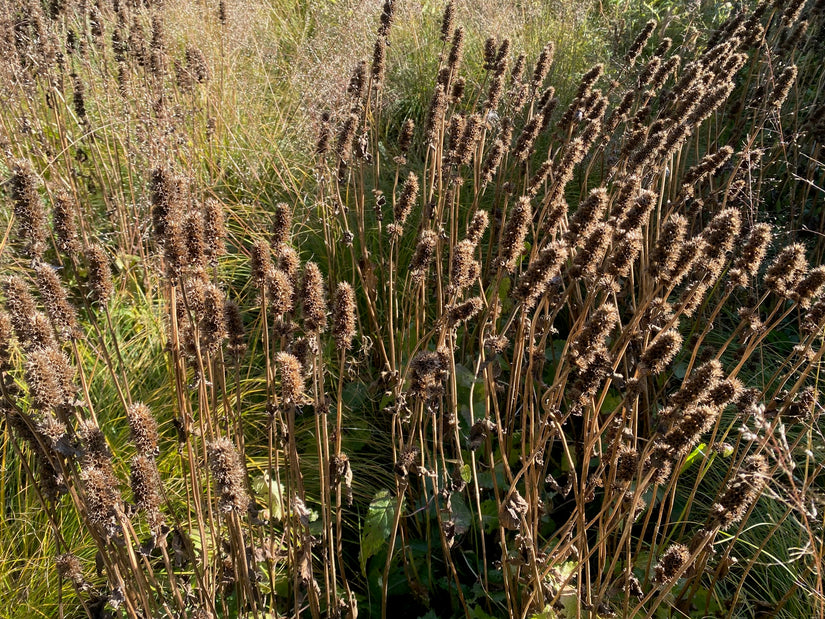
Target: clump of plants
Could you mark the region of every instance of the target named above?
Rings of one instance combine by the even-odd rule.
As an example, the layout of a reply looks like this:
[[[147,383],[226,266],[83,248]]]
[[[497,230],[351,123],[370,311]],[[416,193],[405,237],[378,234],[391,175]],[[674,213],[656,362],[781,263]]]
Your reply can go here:
[[[816,77],[811,52],[825,21],[824,3],[761,2],[730,15],[712,34],[675,43],[651,20],[610,64],[597,64],[582,76],[571,100],[560,101],[547,79],[556,51],[551,42],[533,59],[513,49],[509,39],[487,39],[482,58],[464,58],[465,33],[448,2],[440,24],[441,45],[425,122],[384,129],[387,54],[392,54],[394,2],[386,1],[380,14],[372,60],[356,63],[347,89],[347,112],[320,118],[312,179],[268,207],[267,232],[235,221],[247,206],[227,203],[170,157],[155,156],[149,169],[122,164],[147,199],[111,225],[121,247],[138,247],[132,268],[82,212],[73,180],[42,177],[25,157],[12,160],[7,188],[15,226],[5,253],[0,339],[3,414],[14,462],[57,547],[56,573],[89,616],[249,617],[382,615],[561,617],[731,616],[770,609],[774,616],[825,616],[822,582],[822,449],[818,376],[823,349],[825,268],[817,263],[819,245],[793,235],[788,223],[817,220],[823,105],[806,88]],[[128,359],[119,306],[132,300],[157,318],[157,330],[147,330],[148,362],[161,378],[149,389]],[[203,54],[188,48],[176,67],[177,87],[196,94],[210,74]],[[775,224],[767,213],[790,198],[801,209]],[[788,571],[790,585],[781,591],[764,581]],[[480,82],[463,77],[468,63],[483,65]],[[70,518],[83,528],[68,539],[63,533]],[[75,84],[74,112],[82,120],[84,107]],[[156,62],[159,79],[169,80],[169,63]]]

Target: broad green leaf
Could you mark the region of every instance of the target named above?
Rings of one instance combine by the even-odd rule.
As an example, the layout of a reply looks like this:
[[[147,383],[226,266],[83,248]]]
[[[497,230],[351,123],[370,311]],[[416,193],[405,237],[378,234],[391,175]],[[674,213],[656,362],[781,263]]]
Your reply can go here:
[[[470,528],[472,521],[472,515],[464,500],[463,496],[456,492],[451,495],[450,501],[452,516],[455,526],[455,532],[460,535],[467,532]]]
[[[271,517],[279,521],[283,519],[283,486],[275,480],[270,480],[268,473],[264,474],[254,479],[252,483],[252,489],[256,496],[261,497],[268,506]]]
[[[361,539],[360,560],[362,574],[366,575],[367,560],[379,552],[389,540],[395,517],[395,498],[386,490],[379,490],[370,504],[363,527]]]

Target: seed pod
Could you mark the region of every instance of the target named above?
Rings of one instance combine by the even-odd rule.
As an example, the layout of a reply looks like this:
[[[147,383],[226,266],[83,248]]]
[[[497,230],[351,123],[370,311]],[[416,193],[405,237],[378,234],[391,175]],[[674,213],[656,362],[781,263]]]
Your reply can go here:
[[[412,143],[414,128],[414,123],[412,119],[407,119],[403,124],[399,138],[398,144],[400,152],[405,155],[407,154]]]
[[[59,250],[70,256],[75,256],[82,250],[78,235],[76,218],[77,214],[77,206],[70,194],[64,190],[60,190],[55,193],[52,207],[53,215],[53,227],[56,239],[56,243]]]
[[[281,396],[283,405],[300,405],[304,399],[304,380],[301,363],[294,355],[284,352],[279,352],[275,357],[275,363],[281,378]]]
[[[201,339],[200,343],[202,351],[214,355],[219,349],[223,340],[227,337],[226,324],[224,313],[225,295],[219,287],[210,282],[204,288],[203,312],[198,325]]]
[[[442,19],[440,34],[440,39],[443,43],[447,41],[454,29],[454,2],[450,0],[445,7]]]
[[[383,84],[385,71],[386,57],[386,39],[380,36],[376,40],[374,46],[372,68],[371,67],[372,85],[373,88],[378,88]]]
[[[150,457],[155,457],[159,454],[157,422],[148,406],[140,402],[136,402],[128,407],[126,412],[132,439],[138,454]]]
[[[793,65],[784,69],[777,79],[773,90],[768,99],[770,106],[777,110],[781,107],[788,95],[793,84],[796,80],[797,74],[797,67]]]
[[[34,266],[39,291],[45,309],[59,337],[66,339],[72,339],[80,335],[81,331],[78,324],[76,310],[68,300],[66,292],[58,276],[53,268],[43,263],[38,263]]]
[[[413,280],[417,282],[423,281],[427,270],[434,257],[437,240],[437,234],[430,230],[423,230],[422,232],[410,263],[410,273]]]
[[[333,301],[332,323],[333,323],[332,329],[333,337],[336,343],[336,348],[340,351],[345,351],[351,348],[353,339],[355,335],[356,323],[356,308],[354,291],[351,285],[346,282],[340,282],[336,289]]]
[[[80,479],[82,483],[85,497],[85,507],[87,518],[92,525],[98,527],[101,533],[107,538],[116,538],[121,531],[117,515],[120,510],[121,498],[117,485],[110,474],[104,469],[94,466],[82,466],[80,472]]]
[[[512,155],[519,161],[526,161],[532,153],[534,143],[541,129],[542,123],[542,116],[540,112],[530,119],[525,126],[517,141]]]
[[[130,482],[134,501],[139,510],[144,512],[153,535],[157,537],[161,535],[165,520],[160,510],[160,506],[162,502],[161,492],[162,484],[159,472],[154,458],[139,454],[131,460]]]
[[[476,245],[470,241],[465,239],[457,243],[453,249],[451,279],[450,278],[451,286],[457,291],[461,290],[473,284],[480,274],[481,269],[479,264],[474,258]]]
[[[684,380],[679,390],[670,397],[670,405],[677,409],[689,407],[698,403],[706,396],[708,392],[716,386],[723,377],[722,367],[719,361],[714,359],[693,370]]]
[[[37,178],[30,164],[26,161],[21,160],[14,163],[10,183],[10,191],[19,238],[24,244],[25,252],[32,257],[39,257],[45,249],[47,234],[45,210],[37,190]]]
[[[819,266],[809,271],[807,275],[800,281],[796,288],[790,296],[792,300],[796,301],[802,309],[809,309],[814,301],[818,300],[822,296],[825,285],[825,266]]]
[[[256,286],[263,294],[266,290],[266,286],[273,268],[270,246],[262,240],[256,240],[251,249],[250,271]]]
[[[543,48],[536,63],[531,81],[531,85],[534,91],[537,91],[541,86],[548,73],[553,60],[555,48],[554,44],[550,42]]]
[[[94,244],[86,249],[86,259],[88,264],[90,288],[94,299],[101,306],[107,305],[114,291],[111,271],[108,258],[102,246],[98,244]]]
[[[603,216],[607,205],[608,198],[606,189],[602,187],[592,189],[584,200],[582,200],[570,220],[567,232],[565,238],[572,244],[579,245],[583,243],[585,238],[590,234]]]
[[[305,266],[301,292],[301,300],[303,308],[304,328],[309,332],[321,332],[327,327],[327,306],[325,297],[323,276],[317,264],[309,261]]]
[[[227,352],[237,361],[243,356],[247,349],[245,331],[242,317],[239,306],[233,301],[227,300],[224,307],[224,314],[226,321],[226,328],[228,336]]]
[[[664,371],[677,354],[680,352],[683,342],[683,338],[675,328],[670,330],[661,332],[655,337],[645,349],[641,356],[640,366],[654,375],[659,374]]]
[[[604,342],[619,320],[618,311],[614,305],[607,304],[600,307],[593,312],[579,332],[573,337],[568,353],[568,362],[581,369],[585,368],[592,362],[597,351],[603,348]]]
[[[743,461],[742,465],[728,482],[716,502],[712,505],[709,521],[710,528],[716,528],[725,529],[742,520],[749,509],[759,496],[769,480],[769,466],[765,456],[759,454],[749,456]]]
[[[267,272],[266,284],[267,298],[269,301],[272,312],[276,317],[290,312],[293,308],[294,290],[290,278],[280,269],[272,268]]]
[[[687,220],[680,214],[674,212],[663,225],[650,258],[648,270],[653,277],[659,278],[672,272],[678,259],[680,247],[683,242],[687,229]]]
[[[425,137],[428,144],[434,146],[436,142],[439,128],[442,122],[446,108],[446,97],[444,87],[441,84],[437,85],[430,103],[425,128]]]
[[[576,254],[569,272],[571,277],[575,278],[582,277],[593,278],[600,268],[611,240],[612,229],[609,224],[602,222],[592,228],[591,232],[584,239],[579,250]]]
[[[275,205],[272,221],[272,228],[271,247],[278,248],[281,244],[288,243],[291,237],[291,231],[293,214],[291,209],[288,204],[281,202]]]
[[[394,207],[394,214],[395,222],[399,229],[399,233],[409,216],[418,197],[419,183],[417,175],[413,172],[409,172],[407,179],[404,184],[399,198]]]
[[[490,149],[482,167],[481,181],[484,186],[490,183],[493,179],[503,158],[505,146],[501,139],[497,139]]]
[[[525,311],[530,311],[542,296],[553,279],[559,275],[561,265],[567,256],[567,251],[563,244],[551,244],[540,251],[536,257],[532,260],[524,273],[518,281],[513,291],[513,296],[523,303]]]
[[[447,320],[447,324],[452,327],[462,322],[469,320],[479,313],[483,308],[483,303],[480,297],[475,297],[458,304],[446,307]]]
[[[767,288],[782,297],[790,298],[796,287],[803,278],[808,267],[804,246],[800,244],[791,244],[783,249],[766,271],[764,281]]]
[[[476,245],[479,243],[489,223],[489,217],[486,211],[482,210],[478,210],[474,214],[468,226],[466,239]]]
[[[770,224],[760,223],[753,227],[739,255],[734,262],[729,274],[731,284],[737,286],[747,286],[749,278],[755,277],[771,242],[772,235]]]
[[[656,20],[649,20],[646,24],[628,50],[625,56],[625,62],[632,66],[646,44],[657,24]]]
[[[330,114],[326,111],[322,113],[318,137],[316,144],[316,155],[322,158],[328,153],[331,137]],[[352,86],[352,81],[349,85]]]
[[[523,196],[512,209],[507,220],[502,234],[501,247],[501,265],[504,270],[511,272],[515,269],[518,259],[524,249],[524,244],[532,219],[532,210],[529,198]]]
[[[207,457],[215,484],[215,488],[220,497],[219,505],[222,512],[235,512],[241,514],[246,513],[250,500],[245,485],[245,473],[243,463],[232,441],[226,438],[220,438],[207,444]]]
[[[661,556],[655,568],[654,582],[658,584],[665,584],[670,582],[683,572],[691,557],[691,553],[687,547],[681,544],[672,544]]]

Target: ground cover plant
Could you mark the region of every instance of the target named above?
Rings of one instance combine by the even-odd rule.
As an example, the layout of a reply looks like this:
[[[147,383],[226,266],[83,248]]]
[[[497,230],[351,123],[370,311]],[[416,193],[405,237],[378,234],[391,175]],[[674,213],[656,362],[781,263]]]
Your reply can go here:
[[[825,321],[822,186],[824,2],[794,0],[730,5],[463,3],[298,4],[107,2],[30,2],[0,4],[4,220],[0,357],[3,457],[1,601],[10,616],[160,617],[655,617],[823,617],[823,442],[819,382]]]

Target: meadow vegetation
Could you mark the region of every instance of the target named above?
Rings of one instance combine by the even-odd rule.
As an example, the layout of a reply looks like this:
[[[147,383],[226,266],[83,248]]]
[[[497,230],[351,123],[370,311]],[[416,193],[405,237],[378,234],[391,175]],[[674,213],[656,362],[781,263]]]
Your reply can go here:
[[[0,200],[0,425],[3,433],[0,499],[0,616],[60,617],[523,617],[825,617],[823,433],[819,375],[825,350],[825,198],[824,1],[766,0],[734,4],[483,0],[478,2],[223,0],[0,0]]]

